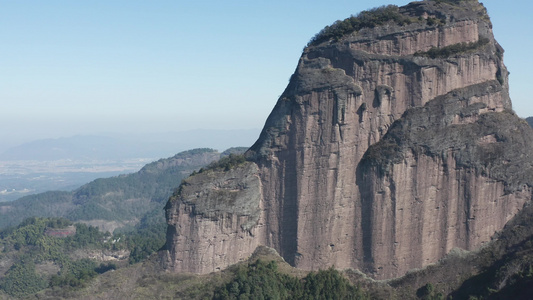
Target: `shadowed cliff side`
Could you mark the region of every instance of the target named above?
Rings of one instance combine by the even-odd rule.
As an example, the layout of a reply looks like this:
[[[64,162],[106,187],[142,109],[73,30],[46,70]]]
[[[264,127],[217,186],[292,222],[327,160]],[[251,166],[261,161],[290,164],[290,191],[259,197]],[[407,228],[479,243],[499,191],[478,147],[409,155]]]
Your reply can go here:
[[[308,270],[325,269],[329,267],[359,269],[378,279],[399,277],[409,270],[436,262],[455,247],[472,250],[486,242],[531,199],[532,176],[527,168],[533,144],[531,129],[512,112],[502,48],[494,39],[489,18],[485,9],[478,1],[415,1],[403,7],[388,6],[368,11],[329,26],[315,36],[304,50],[289,84],[272,111],[258,140],[246,153],[247,162],[232,169],[216,171],[216,176],[197,174],[188,179],[167,205],[168,233],[165,266],[176,272],[212,272],[249,257],[258,245],[273,247],[291,265]],[[238,182],[232,202],[254,204],[254,209],[228,209],[228,202],[220,203],[220,189],[226,189],[229,182]],[[208,205],[210,214],[201,213],[199,208]]]

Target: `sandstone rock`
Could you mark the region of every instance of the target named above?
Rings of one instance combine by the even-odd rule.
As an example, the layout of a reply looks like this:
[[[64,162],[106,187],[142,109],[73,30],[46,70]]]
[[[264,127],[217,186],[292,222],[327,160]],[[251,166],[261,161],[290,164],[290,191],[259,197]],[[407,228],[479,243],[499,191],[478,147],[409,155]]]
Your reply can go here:
[[[456,5],[427,1],[411,3],[397,11],[413,21],[402,26],[390,23],[372,28],[365,28],[332,41],[313,43],[305,49],[289,84],[270,115],[258,140],[247,153],[249,162],[245,168],[190,177],[167,205],[168,234],[166,264],[171,270],[204,273],[222,268],[250,256],[258,245],[273,247],[289,264],[308,270],[331,267],[359,269],[378,279],[399,277],[408,270],[434,263],[455,247],[472,250],[487,242],[531,197],[532,175],[528,168],[533,144],[531,129],[512,112],[508,91],[507,71],[503,63],[503,50],[494,39],[490,21],[483,6],[476,1],[468,0]],[[452,50],[446,57],[432,58],[426,51]],[[217,189],[235,189],[235,195],[218,194]],[[248,190],[237,188],[238,184],[253,187]]]
[[[247,162],[228,171],[210,169],[190,177],[183,182],[177,195],[179,199],[171,198],[167,210],[167,221],[169,225],[167,235],[167,247],[171,249],[167,258],[169,268],[177,272],[207,273],[218,270],[236,262],[247,259],[256,247],[260,245],[258,233],[261,227],[258,223],[260,218],[262,194],[257,165],[251,162]]]

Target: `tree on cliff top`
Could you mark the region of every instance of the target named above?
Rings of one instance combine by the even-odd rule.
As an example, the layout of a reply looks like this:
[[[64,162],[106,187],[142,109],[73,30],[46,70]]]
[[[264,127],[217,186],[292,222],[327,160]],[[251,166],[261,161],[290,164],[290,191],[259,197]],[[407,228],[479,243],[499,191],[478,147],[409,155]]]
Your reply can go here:
[[[308,46],[316,45],[326,41],[332,40],[337,41],[342,37],[349,34],[360,30],[364,28],[373,28],[377,26],[383,25],[389,22],[393,22],[398,25],[404,25],[409,24],[412,22],[410,18],[401,14],[399,11],[399,7],[395,5],[387,5],[360,12],[360,13],[354,16],[354,15],[344,20],[338,20],[330,26],[327,26],[313,37],[308,44]]]

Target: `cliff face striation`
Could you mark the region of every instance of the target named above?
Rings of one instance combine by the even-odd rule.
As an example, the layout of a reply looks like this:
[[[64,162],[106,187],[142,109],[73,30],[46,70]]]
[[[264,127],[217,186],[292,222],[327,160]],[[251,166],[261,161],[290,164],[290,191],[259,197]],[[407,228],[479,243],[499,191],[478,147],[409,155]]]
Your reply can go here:
[[[533,182],[532,163],[533,133],[527,124],[512,113],[507,81],[508,73],[503,63],[503,50],[494,39],[486,10],[477,0],[413,2],[403,7],[390,6],[372,10],[325,28],[305,48],[295,72],[268,119],[258,140],[246,153],[247,162],[222,170],[212,170],[189,177],[167,204],[168,238],[164,256],[166,266],[173,271],[204,273],[215,271],[249,257],[259,244],[275,248],[286,261],[299,268],[310,270],[329,267],[358,269],[377,279],[394,278],[437,261],[455,247],[472,250],[486,243],[531,199]]]

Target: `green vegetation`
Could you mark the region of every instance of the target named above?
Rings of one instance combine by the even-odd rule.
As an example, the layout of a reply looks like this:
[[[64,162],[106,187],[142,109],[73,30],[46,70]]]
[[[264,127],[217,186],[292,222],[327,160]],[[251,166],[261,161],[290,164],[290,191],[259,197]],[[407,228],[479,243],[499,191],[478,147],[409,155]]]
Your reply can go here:
[[[258,259],[256,262],[250,265],[243,265],[239,266],[234,279],[226,285],[221,287],[215,291],[214,299],[283,299],[296,298],[297,293],[301,292],[300,283],[298,279],[278,272],[277,267],[277,263],[273,261],[267,263]]]
[[[87,282],[98,274],[117,267],[113,265],[98,264],[90,259],[74,259],[70,255],[75,249],[113,249],[119,245],[110,242],[110,234],[100,232],[98,228],[81,224],[73,225],[71,221],[60,218],[38,218],[34,217],[25,220],[17,227],[4,230],[0,232],[0,245],[3,255],[13,258],[13,263],[0,282],[0,289],[9,295],[19,297],[32,294],[49,286],[53,287],[57,286],[82,287]],[[41,274],[36,271],[36,264],[52,263],[60,271],[56,274]],[[76,229],[75,235],[71,230],[71,236],[59,237],[52,234],[47,234],[47,230],[54,229],[72,230]]]
[[[364,155],[362,160],[364,164],[370,162],[371,166],[377,167],[380,174],[387,174],[390,166],[386,163],[390,160],[394,162],[398,161],[397,155],[401,153],[401,148],[400,141],[390,138],[392,139],[382,139],[378,142],[374,144],[369,147]]]
[[[337,41],[344,36],[354,32],[356,32],[364,28],[373,28],[391,22],[398,25],[406,25],[412,23],[412,19],[399,13],[399,7],[395,5],[388,5],[361,12],[355,16],[352,16],[342,21],[339,20],[330,26],[327,26],[312,38],[308,44],[308,46],[316,45],[326,41],[332,40]]]
[[[415,53],[415,56],[424,56],[429,57],[434,59],[437,58],[445,58],[453,56],[461,53],[465,53],[471,51],[479,49],[489,43],[489,38],[480,37],[477,42],[465,43],[459,43],[447,46],[441,48],[433,47],[429,50],[425,52],[419,52]]]
[[[227,156],[221,158],[221,159],[210,164],[205,168],[200,169],[199,173],[201,173],[207,170],[221,170],[228,171],[232,169],[237,166],[241,165],[246,162],[246,158],[244,154],[234,154],[232,153]]]
[[[6,211],[0,215],[0,228],[17,225],[25,219],[33,216],[44,217],[62,217],[72,221],[85,220],[101,220],[122,222],[127,223],[132,220],[140,220],[147,214],[156,213],[155,217],[164,224],[163,208],[169,198],[185,177],[219,157],[219,153],[212,149],[202,148],[182,152],[170,158],[158,160],[143,167],[139,172],[108,178],[95,180],[71,192],[48,192],[29,196],[10,202],[0,203],[0,211]],[[239,151],[238,148],[231,151]],[[135,230],[131,226],[129,230]]]
[[[10,211],[0,218],[0,246],[0,259],[6,259],[7,265],[0,264],[0,292],[16,297],[32,294],[46,287],[52,287],[54,291],[80,289],[99,274],[118,267],[113,264],[101,264],[86,258],[88,251],[112,251],[125,250],[129,251],[129,264],[141,262],[164,245],[166,237],[166,224],[162,208],[181,180],[191,172],[221,155],[213,149],[196,149],[180,153],[170,159],[162,159],[147,165],[137,173],[104,179],[98,179],[72,192],[49,192],[23,198],[13,202],[0,204],[9,207],[4,211]],[[139,220],[137,224],[120,228],[112,234],[100,232],[98,228],[84,224],[73,224],[72,220],[93,220],[123,221]],[[222,161],[212,167],[228,169],[244,162],[242,153],[246,148],[232,148],[225,152]],[[21,219],[29,215],[47,217],[32,217]],[[17,223],[21,223],[16,227],[6,227]],[[128,264],[124,260],[120,265]]]
[[[95,261],[85,258],[79,260],[70,262],[63,266],[61,273],[57,275],[52,275],[49,280],[49,287],[74,288],[80,288],[85,286],[87,282],[88,282],[99,274],[105,273],[110,270],[114,270],[118,267],[112,263],[105,264],[101,263],[99,266]]]
[[[166,241],[166,231],[167,225],[164,219],[159,219],[159,215],[157,211],[153,211],[143,217],[133,232],[127,233],[126,242],[130,251],[129,261],[131,264],[139,262],[145,259],[150,255],[163,247]]]
[[[11,258],[13,262],[0,281],[0,290],[14,297],[21,297],[35,293],[45,288],[65,289],[69,290],[83,288],[90,281],[98,275],[118,268],[114,263],[98,263],[92,259],[75,257],[70,255],[78,250],[113,251],[125,249],[130,251],[129,263],[139,263],[164,245],[166,226],[152,215],[147,215],[136,228],[134,232],[112,236],[109,232],[105,233],[100,232],[97,227],[79,223],[74,224],[69,220],[62,218],[43,218],[33,217],[25,220],[15,228],[8,228],[0,231],[0,249],[3,249],[0,260],[5,257]],[[53,265],[57,272],[42,274],[37,271],[36,265],[49,264]],[[50,234],[54,231],[67,230],[71,233],[67,236]]]
[[[303,299],[369,299],[369,297],[360,289],[350,284],[348,280],[341,275],[337,270],[331,268],[327,270],[321,270],[317,272],[311,272],[304,278],[303,293]]]
[[[437,26],[444,25],[447,21],[443,18],[430,17],[426,19],[422,18],[414,18],[401,14],[398,6],[394,5],[387,5],[360,12],[360,13],[343,20],[337,20],[331,25],[324,28],[319,32],[309,41],[307,46],[313,46],[328,41],[338,41],[343,37],[352,33],[357,32],[365,28],[372,28],[390,23],[402,26],[417,22],[425,22],[430,26]],[[447,4],[455,6],[465,2],[477,2],[477,0],[432,0],[438,4]]]
[[[0,229],[17,225],[25,219],[33,216],[48,217],[58,217],[66,214],[59,212],[70,210],[72,206],[68,203],[72,200],[71,192],[59,191],[52,191],[39,194],[26,196],[14,201],[0,203],[0,208],[3,208],[8,212],[0,215]]]
[[[444,295],[440,292],[435,291],[434,287],[431,283],[427,283],[426,285],[422,287],[417,291],[417,295],[420,299],[425,300],[443,300],[445,299]]]
[[[25,258],[12,265],[4,277],[0,279],[0,288],[9,295],[16,297],[23,297],[23,296],[35,293],[47,287],[48,283],[44,277],[36,273],[35,264],[32,259],[25,257]]]
[[[369,299],[360,289],[350,284],[348,280],[337,271],[332,268],[310,273],[302,279],[278,272],[278,264],[274,261],[266,262],[258,259],[256,262],[249,265],[240,265],[237,270],[235,278],[225,285],[217,289],[215,293],[214,299],[306,299]]]
[[[428,26],[438,26],[445,25],[446,23],[446,19],[442,18],[429,17],[426,19],[419,17],[419,21],[425,21]]]
[[[238,155],[243,154],[249,149],[246,147],[234,147],[227,149],[221,153],[221,157],[225,157],[231,154]]]
[[[457,5],[463,2],[470,1],[472,0],[431,0],[439,4],[444,3],[455,5]]]

